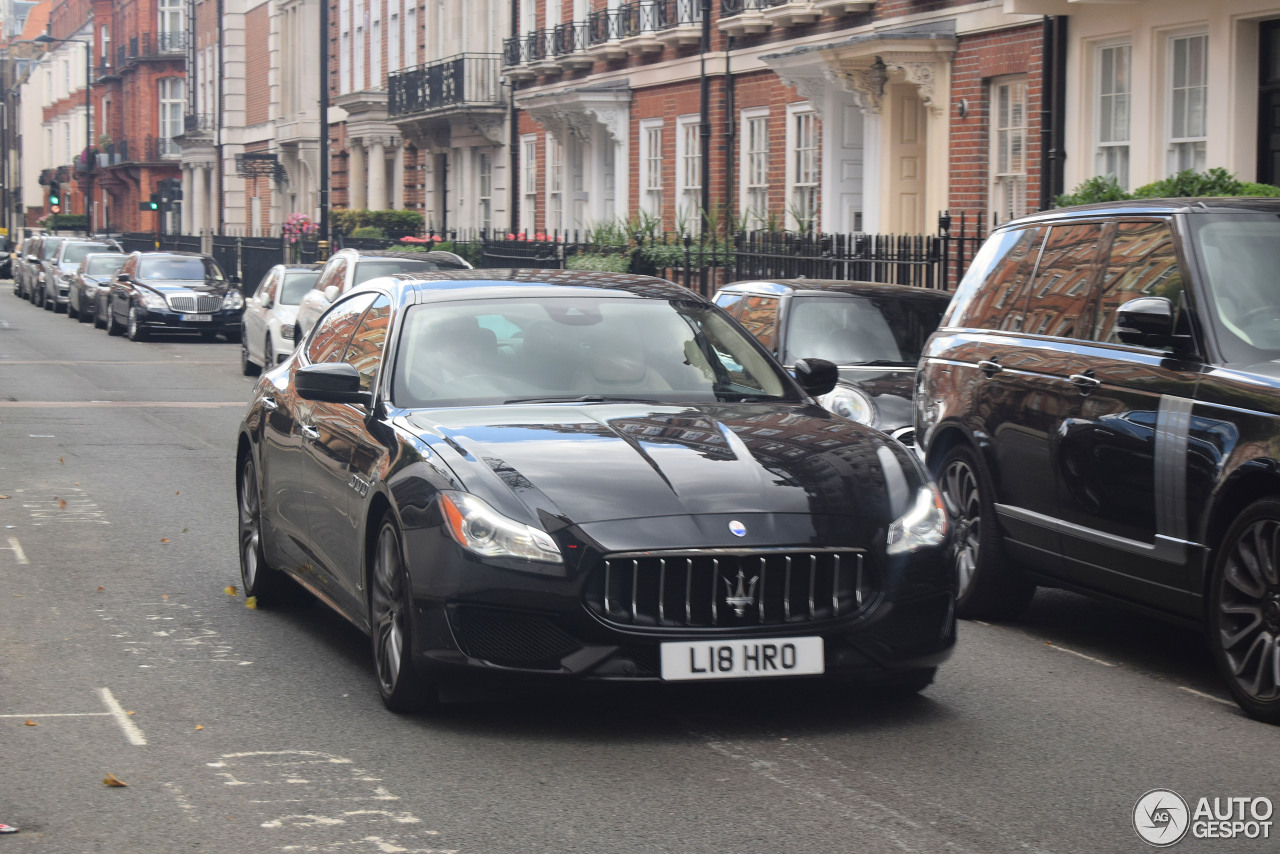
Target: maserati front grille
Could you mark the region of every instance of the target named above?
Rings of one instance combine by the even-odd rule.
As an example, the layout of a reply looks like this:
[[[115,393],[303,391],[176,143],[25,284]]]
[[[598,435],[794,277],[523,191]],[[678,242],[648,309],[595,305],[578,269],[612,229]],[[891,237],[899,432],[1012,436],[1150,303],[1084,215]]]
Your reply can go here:
[[[218,296],[200,295],[193,296],[187,295],[169,296],[168,302],[171,309],[178,312],[189,313],[211,313],[217,311],[223,303],[223,298]]]
[[[585,599],[590,610],[607,622],[628,627],[683,628],[751,627],[815,622],[853,615],[868,606],[877,589],[876,576],[868,554],[858,549],[775,550],[708,549],[673,552],[645,552],[607,555],[589,580]]]

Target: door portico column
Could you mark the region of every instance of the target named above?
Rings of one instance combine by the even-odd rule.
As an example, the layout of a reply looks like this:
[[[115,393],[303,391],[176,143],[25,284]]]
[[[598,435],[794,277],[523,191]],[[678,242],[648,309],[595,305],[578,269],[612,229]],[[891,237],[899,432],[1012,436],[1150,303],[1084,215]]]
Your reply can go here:
[[[384,141],[379,138],[375,138],[369,148],[368,168],[369,210],[387,210],[386,163]]]
[[[350,150],[349,163],[349,203],[352,210],[367,209],[367,196],[368,178],[366,164],[366,153],[362,140],[353,140]]]

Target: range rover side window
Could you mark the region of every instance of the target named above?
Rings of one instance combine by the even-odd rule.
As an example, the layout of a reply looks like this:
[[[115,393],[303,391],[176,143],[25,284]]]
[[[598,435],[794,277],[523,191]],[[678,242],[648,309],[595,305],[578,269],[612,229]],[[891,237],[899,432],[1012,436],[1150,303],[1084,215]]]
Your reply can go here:
[[[770,297],[751,296],[746,299],[738,321],[743,327],[760,341],[765,348],[776,354],[777,343],[776,330],[778,311],[778,299]]]
[[[1028,284],[1038,258],[1046,227],[1033,227],[994,236],[984,246],[971,267],[972,279],[968,273],[957,292],[950,316],[942,324],[946,326],[1022,331]],[[998,257],[983,259],[989,246]]]
[[[1173,303],[1175,311],[1180,307],[1184,278],[1178,262],[1172,230],[1166,221],[1125,221],[1118,223],[1104,270],[1091,337],[1097,342],[1121,343],[1115,331],[1115,316],[1120,305],[1132,299],[1146,296],[1165,297]]]
[[[1027,316],[1023,331],[1031,334],[1058,337],[1076,337],[1079,333],[1079,322],[1092,294],[1090,288],[1096,270],[1103,223],[1084,223],[1071,225],[1056,225],[1050,231],[1030,289]]]

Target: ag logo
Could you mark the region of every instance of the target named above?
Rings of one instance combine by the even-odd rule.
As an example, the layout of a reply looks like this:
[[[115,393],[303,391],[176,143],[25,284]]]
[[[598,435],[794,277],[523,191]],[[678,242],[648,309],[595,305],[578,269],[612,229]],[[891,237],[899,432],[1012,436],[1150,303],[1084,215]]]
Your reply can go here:
[[[1134,806],[1133,823],[1138,835],[1146,842],[1157,847],[1168,847],[1182,840],[1189,828],[1189,811],[1185,800],[1173,790],[1154,789],[1143,795]]]

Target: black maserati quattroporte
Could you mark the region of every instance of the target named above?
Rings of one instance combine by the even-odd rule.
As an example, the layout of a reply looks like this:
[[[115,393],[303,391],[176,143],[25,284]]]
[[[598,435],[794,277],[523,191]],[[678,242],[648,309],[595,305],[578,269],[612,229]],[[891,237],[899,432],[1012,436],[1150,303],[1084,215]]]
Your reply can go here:
[[[297,581],[370,635],[383,701],[395,711],[434,703],[440,682],[467,672],[569,679],[660,681],[833,678],[910,690],[924,688],[954,646],[953,573],[947,519],[939,494],[913,455],[884,434],[829,413],[812,399],[834,387],[836,366],[820,360],[796,360],[794,379],[749,335],[712,303],[669,282],[644,277],[541,270],[409,273],[372,280],[335,301],[292,356],[260,378],[239,432],[236,460],[240,559],[245,592],[267,605]]]

